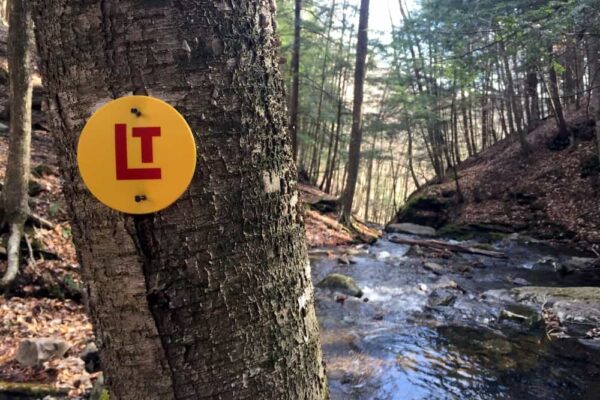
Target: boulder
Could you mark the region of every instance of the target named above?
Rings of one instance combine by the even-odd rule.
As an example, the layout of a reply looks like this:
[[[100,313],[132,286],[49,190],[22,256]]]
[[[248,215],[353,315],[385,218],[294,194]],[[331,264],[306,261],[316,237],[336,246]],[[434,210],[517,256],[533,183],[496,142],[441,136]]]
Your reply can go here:
[[[386,232],[397,233],[406,233],[414,235],[431,237],[436,236],[437,232],[434,228],[427,226],[419,225],[411,223],[395,223],[389,224],[386,228]]]
[[[25,339],[20,342],[16,357],[15,358],[19,364],[30,367],[31,366],[41,366],[46,361],[57,358],[62,358],[71,346],[71,345],[62,339],[58,338],[37,338],[33,339]]]
[[[438,288],[433,290],[428,300],[428,305],[432,307],[443,306],[449,306],[453,304],[456,299],[456,295],[451,291],[447,289]]]
[[[398,212],[393,221],[396,223],[412,223],[439,228],[445,225],[449,220],[449,210],[455,203],[454,197],[445,197],[441,196],[436,193],[426,193],[426,191],[421,191],[417,195],[413,195],[407,202]]]
[[[79,356],[84,361],[85,365],[85,370],[90,373],[101,371],[99,353],[97,346],[94,342],[89,342]]]
[[[322,288],[331,289],[350,296],[358,297],[362,297],[363,293],[356,283],[353,278],[345,275],[335,273],[327,276],[322,281],[317,284],[317,287]]]

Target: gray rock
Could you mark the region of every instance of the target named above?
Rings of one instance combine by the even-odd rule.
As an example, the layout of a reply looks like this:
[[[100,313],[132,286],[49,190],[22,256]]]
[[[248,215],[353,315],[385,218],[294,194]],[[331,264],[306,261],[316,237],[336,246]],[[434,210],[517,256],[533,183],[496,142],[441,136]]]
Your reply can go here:
[[[344,265],[349,265],[350,263],[350,259],[347,255],[343,255],[338,258],[338,263]]]
[[[507,301],[511,300],[540,309],[543,306],[559,317],[562,323],[569,323],[574,322],[579,326],[584,323],[594,326],[600,325],[600,288],[596,287],[520,287],[509,290],[489,290],[484,293],[485,298]]]
[[[429,298],[428,301],[429,306],[433,307],[440,306],[449,306],[453,304],[456,299],[456,295],[449,290],[445,289],[437,288],[439,289],[434,289]]]
[[[15,358],[20,365],[27,366],[41,366],[44,362],[56,358],[62,358],[71,346],[65,341],[59,338],[36,338],[34,339],[25,339],[20,342],[16,357]]]
[[[432,285],[432,287],[436,288],[449,289],[457,289],[462,290],[456,282],[446,276],[442,276],[439,280]]]
[[[354,280],[354,279],[348,276],[334,273],[327,276],[322,281],[317,284],[317,287],[322,288],[331,289],[350,296],[358,297],[362,297],[363,293]]]
[[[515,277],[517,278],[512,278],[511,281],[514,284],[520,286],[525,286],[529,285],[529,282],[523,278]]]
[[[425,269],[430,271],[437,275],[439,275],[443,274],[444,270],[445,270],[443,266],[434,262],[425,262],[423,266],[424,266]]]
[[[564,273],[571,273],[577,271],[582,271],[594,268],[598,260],[594,258],[580,257],[572,257],[560,264],[559,272]]]
[[[85,363],[85,370],[90,373],[101,371],[99,353],[96,343],[92,342],[87,344],[83,351],[81,352],[80,357]]]
[[[386,232],[399,233],[405,233],[422,236],[436,236],[437,234],[436,230],[430,227],[409,223],[397,223],[393,224],[389,224],[386,228]]]

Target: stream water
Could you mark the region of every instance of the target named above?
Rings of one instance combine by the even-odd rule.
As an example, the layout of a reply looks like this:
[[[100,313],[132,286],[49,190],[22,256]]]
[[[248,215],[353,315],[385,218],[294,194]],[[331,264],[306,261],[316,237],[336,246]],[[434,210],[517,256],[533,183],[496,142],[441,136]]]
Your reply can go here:
[[[485,296],[486,290],[513,288],[517,284],[545,286],[584,286],[600,285],[600,275],[589,273],[559,274],[547,260],[549,255],[559,260],[572,255],[566,252],[508,241],[496,243],[495,247],[508,255],[507,259],[458,254],[432,260],[427,249],[417,252],[407,246],[395,244],[384,239],[372,246],[312,250],[311,255],[313,278],[315,284],[331,273],[339,273],[352,277],[364,292],[363,298],[346,297],[328,289],[316,288],[316,303],[332,399],[560,399],[600,399],[600,348],[580,339],[549,339],[543,324],[525,324],[499,318],[501,311],[507,309],[524,314],[535,312],[524,306]],[[445,268],[445,272],[437,275],[423,267],[424,261],[436,261]],[[353,264],[344,265],[337,262],[340,254],[351,255]],[[582,330],[593,328],[582,326]]]

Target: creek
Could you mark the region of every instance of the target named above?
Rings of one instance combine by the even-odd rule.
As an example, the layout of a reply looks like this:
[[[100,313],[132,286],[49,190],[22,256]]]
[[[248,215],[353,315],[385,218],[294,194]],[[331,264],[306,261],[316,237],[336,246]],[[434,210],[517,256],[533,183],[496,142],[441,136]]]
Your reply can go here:
[[[600,399],[600,341],[585,339],[585,333],[596,326],[584,319],[574,322],[563,339],[550,334],[540,315],[543,307],[514,301],[507,296],[490,295],[501,289],[510,290],[520,285],[553,287],[600,286],[600,274],[595,270],[565,274],[556,271],[556,264],[578,254],[541,245],[508,240],[492,243],[494,249],[506,253],[507,259],[501,259],[465,254],[448,254],[396,244],[384,238],[375,244],[311,250],[313,282],[317,283],[333,272],[351,277],[363,291],[362,298],[343,295],[337,291],[316,286],[315,300],[332,399],[403,399]],[[527,321],[500,317],[506,311],[528,317]],[[434,261],[436,271],[423,266]],[[348,264],[340,262],[340,257],[351,260]]]

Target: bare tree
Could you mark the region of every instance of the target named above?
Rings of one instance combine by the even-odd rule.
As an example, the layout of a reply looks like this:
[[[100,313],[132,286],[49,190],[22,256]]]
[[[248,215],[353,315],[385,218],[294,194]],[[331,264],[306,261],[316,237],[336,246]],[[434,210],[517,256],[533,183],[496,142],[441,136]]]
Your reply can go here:
[[[10,124],[9,147],[5,183],[2,194],[3,206],[3,222],[10,230],[7,248],[8,258],[7,270],[0,283],[1,287],[9,287],[18,274],[19,264],[20,243],[22,238],[24,224],[29,214],[28,197],[28,186],[30,170],[31,121],[32,85],[32,77],[33,28],[29,6],[27,0],[10,0],[10,21],[8,39],[8,54],[10,89]]]
[[[302,23],[301,18],[301,14],[302,0],[295,0],[294,21],[294,38],[292,62],[292,91],[290,101],[290,118],[289,129],[292,139],[292,143],[294,159],[297,163],[298,147],[298,118],[299,96],[299,72],[300,56],[301,34],[301,27]]]
[[[353,204],[359,170],[361,145],[362,141],[362,107],[364,91],[364,83],[366,72],[366,59],[368,51],[368,36],[369,0],[361,0],[357,45],[356,50],[356,59],[354,81],[354,100],[352,118],[351,140],[349,149],[348,170],[345,189],[342,201],[342,219],[346,224],[351,225]]]

